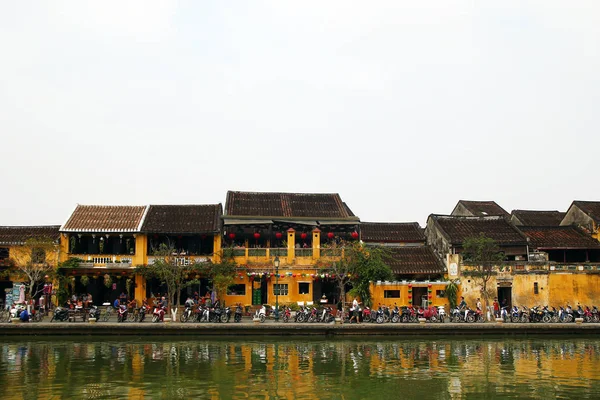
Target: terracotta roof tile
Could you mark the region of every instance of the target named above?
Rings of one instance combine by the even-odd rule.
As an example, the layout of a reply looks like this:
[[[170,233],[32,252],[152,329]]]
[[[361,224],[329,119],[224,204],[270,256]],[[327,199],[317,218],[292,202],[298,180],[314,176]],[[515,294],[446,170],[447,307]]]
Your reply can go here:
[[[466,238],[478,236],[483,233],[486,236],[496,241],[500,245],[513,245],[518,246],[527,244],[526,237],[511,223],[504,217],[497,216],[487,217],[465,217],[451,216],[431,215],[430,217],[434,219],[436,223],[447,237],[450,243],[457,245],[461,245]]]
[[[390,259],[386,261],[394,273],[399,275],[406,274],[443,274],[445,271],[444,263],[437,257],[429,246],[405,246],[389,248],[390,252]]]
[[[422,229],[417,222],[405,223],[388,223],[366,222],[361,222],[360,226],[361,234],[361,240],[368,242],[377,242],[381,243],[390,242],[394,243],[405,242],[425,242],[425,237]]]
[[[512,216],[516,218],[523,226],[559,226],[564,217],[566,212],[552,211],[524,210],[512,210]]]
[[[29,239],[40,239],[38,240],[48,239],[54,241],[59,240],[59,230],[60,226],[56,225],[51,226],[0,226],[0,245],[22,245]]]
[[[522,227],[518,228],[529,238],[529,244],[530,248],[537,249],[600,249],[600,242],[590,236],[574,226],[561,226],[559,227]]]
[[[341,219],[354,218],[349,208],[345,206],[338,194],[316,194],[294,193],[272,193],[242,192],[228,191],[225,208],[227,216],[249,216],[272,217],[300,217]]]
[[[222,204],[214,205],[151,205],[149,208],[141,230],[144,232],[161,233],[211,233],[220,231],[220,218],[222,214]]]
[[[109,206],[87,205],[78,205],[69,219],[62,227],[60,231],[71,232],[138,232],[148,206]]]

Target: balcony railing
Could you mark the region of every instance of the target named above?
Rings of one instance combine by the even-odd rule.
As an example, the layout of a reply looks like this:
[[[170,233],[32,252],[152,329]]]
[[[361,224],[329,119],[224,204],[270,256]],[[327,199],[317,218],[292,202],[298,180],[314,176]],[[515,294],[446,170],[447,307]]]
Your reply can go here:
[[[299,248],[295,249],[295,256],[298,257],[312,257],[313,253],[313,249],[311,248]]]
[[[70,257],[77,258],[82,260],[79,264],[80,267],[85,268],[96,267],[119,268],[128,268],[132,266],[132,256],[96,255],[80,255],[74,254]]]
[[[248,251],[248,256],[251,257],[266,257],[267,255],[267,249],[263,248],[249,248]]]
[[[208,262],[210,261],[210,258],[206,256],[172,256],[171,259],[176,265],[182,266],[186,266]],[[148,265],[154,264],[159,257],[149,256],[148,259]]]

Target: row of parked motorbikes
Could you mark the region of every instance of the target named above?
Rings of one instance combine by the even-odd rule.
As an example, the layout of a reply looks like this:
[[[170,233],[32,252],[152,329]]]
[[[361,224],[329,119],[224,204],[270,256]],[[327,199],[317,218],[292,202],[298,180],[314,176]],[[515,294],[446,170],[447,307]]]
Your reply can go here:
[[[148,313],[149,307],[145,305],[133,311],[132,315],[125,305],[121,305],[117,310],[117,322],[123,322],[127,321],[136,322],[144,322]],[[93,318],[99,321],[107,322],[112,314],[112,306],[108,306],[105,312],[103,314],[97,305],[91,305],[88,311],[88,318]],[[54,311],[51,321],[58,321],[63,322],[69,320],[69,308],[61,307],[56,307]],[[155,306],[152,311],[152,322],[158,322],[163,321],[167,309],[164,307]]]
[[[349,323],[362,321],[367,323],[371,322],[380,324],[389,322],[396,323],[414,323],[419,322],[419,319],[424,319],[429,322],[440,323],[444,322],[447,315],[444,306],[430,306],[426,308],[416,308],[412,306],[406,306],[400,307],[396,305],[392,306],[379,305],[377,309],[373,310],[368,307],[358,308],[358,320],[351,318],[354,314],[355,310],[351,310],[350,313],[345,313],[345,322]]]
[[[500,316],[505,322],[522,323],[530,322],[531,323],[566,323],[575,322],[575,319],[580,318],[587,323],[596,323],[600,322],[600,314],[598,309],[595,305],[591,308],[588,306],[583,307],[579,305],[575,309],[567,304],[567,306],[558,308],[546,306],[536,306],[529,308],[522,306],[521,308],[514,306],[509,310],[505,307],[501,308]]]

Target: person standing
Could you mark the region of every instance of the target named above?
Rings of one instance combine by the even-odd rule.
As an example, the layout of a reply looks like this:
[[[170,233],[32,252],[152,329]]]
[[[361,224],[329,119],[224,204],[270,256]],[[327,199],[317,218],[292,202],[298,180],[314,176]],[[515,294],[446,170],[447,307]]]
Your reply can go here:
[[[495,318],[499,318],[500,316],[500,306],[497,298],[494,298],[493,305],[494,314]]]

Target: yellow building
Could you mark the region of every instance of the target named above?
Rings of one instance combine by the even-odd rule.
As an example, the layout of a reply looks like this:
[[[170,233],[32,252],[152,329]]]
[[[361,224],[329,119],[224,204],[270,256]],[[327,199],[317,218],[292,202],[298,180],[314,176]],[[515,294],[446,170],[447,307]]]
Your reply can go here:
[[[224,299],[229,304],[258,305],[262,304],[291,303],[302,301],[317,303],[326,298],[329,305],[339,302],[339,294],[335,283],[326,272],[328,265],[340,259],[342,250],[330,245],[340,239],[351,241],[358,240],[360,221],[340,198],[339,194],[262,193],[229,191],[227,196],[223,218],[224,250],[232,255],[239,268],[236,284],[232,286]],[[277,269],[274,263],[276,257],[280,261]]]
[[[2,226],[0,229],[0,269],[5,271],[8,269],[10,273],[0,275],[0,300],[5,301],[5,290],[12,288],[13,283],[23,282],[28,284],[28,279],[17,269],[18,265],[36,264],[37,265],[47,265],[50,267],[55,267],[60,256],[59,237],[59,226]],[[45,280],[41,279],[36,284],[43,285]]]

